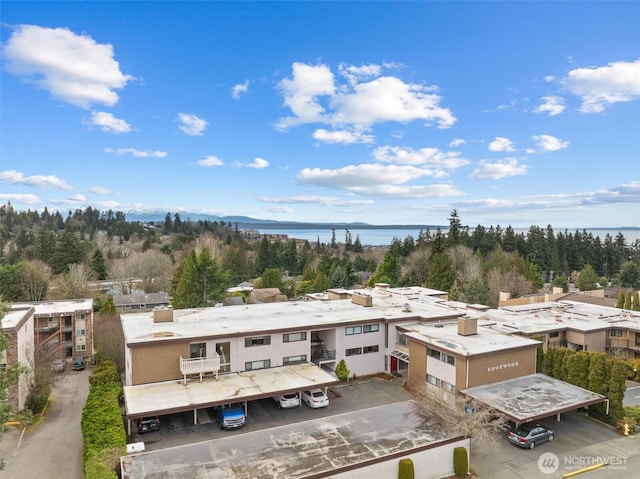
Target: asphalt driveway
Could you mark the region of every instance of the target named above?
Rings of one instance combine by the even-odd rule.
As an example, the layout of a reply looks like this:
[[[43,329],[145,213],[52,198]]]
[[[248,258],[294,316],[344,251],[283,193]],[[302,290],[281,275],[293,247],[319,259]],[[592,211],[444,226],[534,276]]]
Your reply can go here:
[[[84,479],[82,459],[83,441],[81,426],[82,411],[88,395],[89,386],[88,378],[91,373],[89,368],[83,371],[67,371],[59,375],[53,389],[49,405],[42,421],[25,428],[9,427],[0,441],[0,456],[5,460],[5,469],[0,472],[0,477],[13,478],[53,478]]]

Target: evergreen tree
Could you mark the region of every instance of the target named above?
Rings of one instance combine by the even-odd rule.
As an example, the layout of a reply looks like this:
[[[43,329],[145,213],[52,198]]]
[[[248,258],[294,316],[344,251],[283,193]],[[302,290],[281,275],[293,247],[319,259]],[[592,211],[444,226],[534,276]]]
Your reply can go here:
[[[597,353],[593,353],[590,363],[590,367],[588,379],[589,383],[589,390],[602,395],[607,395],[610,382],[611,366],[611,360],[606,353],[599,352]],[[604,404],[597,404],[590,407],[590,415],[591,414],[600,419],[606,419],[606,410]]]
[[[95,251],[91,259],[90,264],[91,267],[96,274],[96,278],[99,280],[105,280],[107,277],[107,272],[106,263],[102,251],[98,247]]]
[[[283,286],[282,275],[279,269],[275,268],[269,268],[264,271],[261,276],[262,284],[262,288],[275,288],[282,289]]]
[[[624,307],[623,309],[627,310],[631,310],[632,302],[632,300],[631,291],[627,290],[629,291],[626,291],[625,298]]]
[[[629,261],[624,263],[620,269],[620,271],[617,276],[617,283],[622,287],[627,288],[640,289],[640,266],[633,261]]]
[[[431,256],[428,268],[428,275],[426,285],[430,288],[443,291],[449,291],[455,280],[455,272],[453,269],[453,264],[450,256],[446,252],[436,253]]]
[[[335,229],[332,229],[331,243],[330,244],[331,249],[337,249],[338,246],[337,246]]]
[[[212,305],[223,297],[228,284],[228,273],[222,270],[207,248],[203,248],[198,255],[192,250],[176,269],[172,283],[172,305],[177,309]]]
[[[447,236],[447,243],[449,247],[453,247],[459,243],[460,236],[462,227],[460,218],[459,218],[456,208],[450,213],[449,220],[449,230]]]
[[[362,253],[364,250],[360,240],[359,235],[356,235],[356,238],[351,249],[351,251],[355,252],[356,253]]]
[[[585,291],[592,290],[596,289],[597,275],[593,268],[590,264],[586,264],[582,270],[580,271],[576,285],[581,291]]]
[[[587,390],[589,386],[589,367],[591,355],[585,351],[581,351],[571,355],[567,359],[567,376],[566,381],[569,383]]]
[[[613,359],[612,361],[611,372],[607,396],[609,400],[610,406],[609,413],[611,417],[610,424],[615,425],[618,420],[625,416],[625,413],[623,404],[626,387],[626,371],[627,367],[623,361],[619,359]]]
[[[331,288],[331,283],[327,275],[322,272],[317,272],[311,284],[311,291],[316,293],[323,292],[330,288]]]
[[[640,298],[639,293],[640,292],[636,291],[633,297],[632,308],[630,308],[634,311],[640,311]]]
[[[618,296],[615,307],[619,309],[623,309],[624,308],[625,296],[625,292],[621,290],[618,295]]]

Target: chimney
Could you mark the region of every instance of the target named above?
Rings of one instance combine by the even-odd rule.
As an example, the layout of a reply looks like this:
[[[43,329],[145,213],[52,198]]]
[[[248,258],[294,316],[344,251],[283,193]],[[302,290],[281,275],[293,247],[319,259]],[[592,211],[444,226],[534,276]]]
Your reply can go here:
[[[158,306],[153,309],[153,323],[173,322],[173,308],[170,306]]]
[[[459,317],[458,320],[458,334],[462,336],[466,336],[477,335],[477,318],[465,317]]]

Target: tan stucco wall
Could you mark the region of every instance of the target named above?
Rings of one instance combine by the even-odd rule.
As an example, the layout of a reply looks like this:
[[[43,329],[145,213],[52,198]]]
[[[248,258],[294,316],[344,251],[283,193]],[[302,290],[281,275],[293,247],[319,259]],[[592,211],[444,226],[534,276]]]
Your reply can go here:
[[[567,333],[566,338],[568,342],[584,346],[586,346],[586,350],[590,352],[604,352],[606,345],[606,331],[587,332],[573,331],[569,330]]]
[[[414,341],[409,341],[409,354],[410,358],[408,370],[408,377],[407,379],[410,387],[422,387],[426,382],[426,359],[427,347]]]
[[[190,357],[190,344],[188,343],[167,343],[159,345],[147,345],[140,347],[131,348],[131,357],[132,385],[136,385],[154,382],[158,382],[183,378],[180,372],[180,356],[186,359]]]
[[[506,352],[471,358],[469,364],[468,387],[473,387],[502,381],[536,373],[536,347],[523,348]],[[457,390],[465,389],[465,378],[457,378],[461,381],[456,386]]]

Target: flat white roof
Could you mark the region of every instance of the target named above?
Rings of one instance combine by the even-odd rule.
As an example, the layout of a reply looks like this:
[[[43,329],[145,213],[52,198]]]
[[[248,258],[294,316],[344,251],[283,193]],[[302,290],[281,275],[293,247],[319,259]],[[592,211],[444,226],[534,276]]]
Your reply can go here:
[[[460,391],[465,395],[486,404],[506,416],[517,424],[521,424],[606,401],[606,397],[588,390],[581,388],[543,374],[534,374],[496,383],[474,387]]]
[[[128,479],[141,479],[148,477],[167,479],[179,477],[208,479],[227,478],[284,478],[330,477],[339,473],[344,473],[377,461],[409,455],[416,451],[433,448],[456,439],[451,433],[432,429],[421,423],[416,414],[417,403],[410,400],[384,406],[271,428],[183,446],[125,456],[121,458],[122,477]]]
[[[478,334],[466,336],[458,335],[458,321],[443,323],[424,323],[402,324],[401,328],[410,330],[405,335],[420,342],[429,344],[439,349],[447,350],[458,355],[467,356],[490,353],[522,347],[537,346],[541,342],[519,335],[512,335],[480,327],[480,320],[477,327]]]
[[[224,337],[262,332],[329,328],[339,324],[358,322],[389,320],[400,320],[415,321],[416,317],[422,317],[427,319],[448,318],[463,315],[463,311],[448,306],[440,299],[428,297],[412,300],[382,291],[367,290],[373,297],[373,306],[367,307],[353,303],[351,299],[345,299],[326,301],[296,301],[188,309],[177,309],[173,311],[173,322],[153,323],[153,311],[120,314],[126,343],[130,346],[139,343],[206,337]],[[405,308],[406,303],[410,303],[410,309]]]
[[[17,305],[13,304],[10,310],[1,318],[1,325],[2,329],[8,329],[15,328],[25,317],[29,312],[32,306],[28,305]]]
[[[181,411],[210,407],[219,404],[226,404],[273,396],[281,393],[305,390],[316,387],[324,387],[338,382],[337,378],[311,363],[293,365],[220,375],[218,380],[212,377],[205,377],[201,383],[198,379],[187,380],[186,386],[182,380],[178,380],[123,387],[128,419],[155,414],[161,415]]]
[[[605,306],[573,301],[557,301],[505,307],[490,310],[482,316],[486,318],[483,323],[494,323],[494,328],[499,330],[529,334],[533,334],[541,332],[571,329],[583,332],[589,332],[619,327],[640,331],[640,312],[624,310]]]
[[[35,307],[35,316],[44,315],[60,315],[66,313],[78,311],[93,311],[93,299],[75,299],[73,300],[48,301],[34,302],[14,303],[13,307]]]

